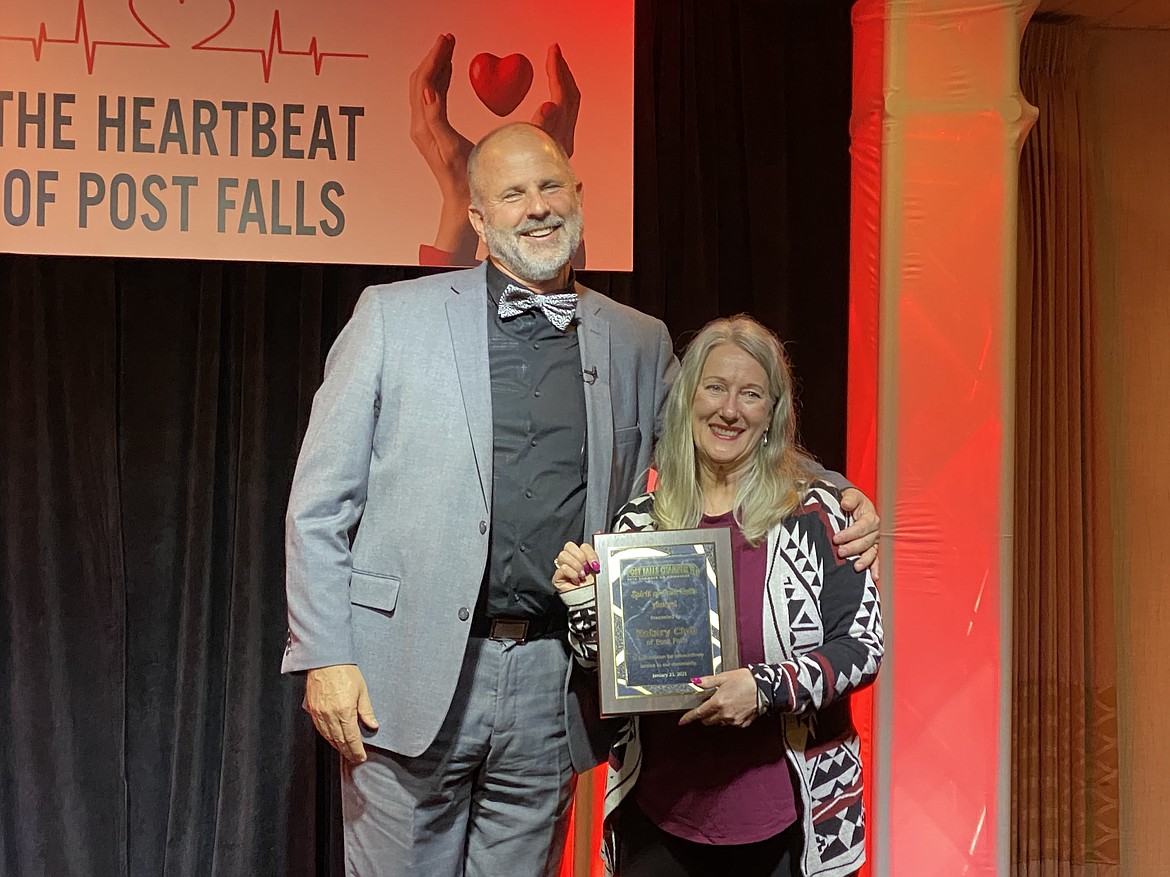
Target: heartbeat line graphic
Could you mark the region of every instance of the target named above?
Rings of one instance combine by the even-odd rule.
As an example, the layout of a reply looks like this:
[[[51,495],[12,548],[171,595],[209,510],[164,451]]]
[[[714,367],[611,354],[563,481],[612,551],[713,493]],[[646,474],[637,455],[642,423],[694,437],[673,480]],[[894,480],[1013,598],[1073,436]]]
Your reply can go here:
[[[234,0],[228,0],[231,12],[227,20],[218,30],[191,47],[196,50],[252,54],[260,55],[264,82],[269,82],[274,57],[278,55],[306,57],[312,58],[315,75],[320,76],[322,65],[326,58],[367,59],[369,54],[334,52],[322,52],[318,48],[316,35],[312,37],[307,50],[297,50],[285,49],[279,9],[275,10],[267,49],[248,47],[222,47],[206,45],[229,28],[236,15],[236,5]]]
[[[152,43],[137,42],[90,40],[85,10],[84,0],[78,0],[74,34],[71,38],[54,38],[47,35],[46,23],[42,21],[35,36],[20,36],[0,35],[0,41],[21,42],[31,45],[35,61],[40,62],[43,48],[46,44],[83,45],[88,75],[93,74],[97,50],[100,46],[111,46],[137,48],[170,48],[169,44],[151,30],[139,16],[134,8],[133,0],[128,3],[129,11],[141,29],[155,39]]]
[[[41,61],[44,45],[82,45],[85,57],[87,73],[93,75],[97,51],[100,46],[112,46],[128,48],[168,49],[172,46],[151,29],[142,19],[134,8],[134,0],[128,0],[128,10],[137,24],[154,42],[90,40],[84,0],[78,0],[73,37],[48,37],[46,22],[41,21],[35,36],[9,35],[0,34],[0,42],[27,43],[32,49],[35,61]],[[311,58],[315,75],[320,76],[325,58],[352,59],[368,59],[368,53],[326,52],[319,49],[316,35],[312,36],[306,50],[285,49],[279,9],[275,9],[267,47],[232,47],[212,46],[208,44],[228,30],[236,16],[236,2],[228,0],[230,10],[227,20],[214,32],[191,46],[193,50],[259,55],[264,82],[269,83],[274,60],[277,55]],[[181,6],[186,0],[179,0]]]

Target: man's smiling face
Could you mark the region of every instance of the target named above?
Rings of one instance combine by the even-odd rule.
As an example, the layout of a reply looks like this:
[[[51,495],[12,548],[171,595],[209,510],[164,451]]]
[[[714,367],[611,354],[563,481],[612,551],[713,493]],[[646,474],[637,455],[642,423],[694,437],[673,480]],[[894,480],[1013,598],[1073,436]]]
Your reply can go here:
[[[472,223],[485,242],[489,253],[506,271],[532,287],[558,278],[580,245],[584,224],[580,186],[567,162],[542,131],[521,128],[499,136],[486,146],[479,158],[474,180]]]

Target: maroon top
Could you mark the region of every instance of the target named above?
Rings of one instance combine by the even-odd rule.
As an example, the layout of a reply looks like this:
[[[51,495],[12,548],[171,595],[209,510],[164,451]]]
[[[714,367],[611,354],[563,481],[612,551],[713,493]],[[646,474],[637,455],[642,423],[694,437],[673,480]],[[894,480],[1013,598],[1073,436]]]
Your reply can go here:
[[[778,717],[759,717],[746,729],[696,724],[679,727],[677,714],[649,714],[639,719],[643,766],[633,792],[640,808],[664,831],[690,841],[723,845],[753,843],[776,835],[796,822],[796,804]],[[730,527],[731,533],[741,667],[763,661],[763,606],[767,553],[766,542],[755,548],[748,545],[730,513],[714,517],[703,516],[700,527]]]

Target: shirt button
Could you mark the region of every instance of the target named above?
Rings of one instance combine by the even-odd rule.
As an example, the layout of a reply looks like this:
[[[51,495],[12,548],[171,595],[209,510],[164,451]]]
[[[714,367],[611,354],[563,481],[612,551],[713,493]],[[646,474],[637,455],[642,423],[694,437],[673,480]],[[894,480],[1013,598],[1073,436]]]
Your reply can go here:
[[[541,348],[540,347],[539,343],[534,343],[533,345],[533,349],[535,350],[539,350]]]
[[[520,595],[518,594],[513,594],[513,601],[515,602],[519,602],[520,600]]]
[[[527,548],[526,544],[522,542],[519,546],[519,550],[523,553],[526,552]]]
[[[458,617],[460,621],[464,621],[468,620],[469,616],[469,610],[465,607],[461,607],[458,611]]]
[[[479,530],[481,534],[486,534],[488,526],[486,521],[481,520],[479,524]]]
[[[536,447],[538,442],[536,438],[532,438],[530,442],[530,446],[535,447]]]
[[[535,390],[533,395],[538,398],[542,395],[540,390]]]
[[[532,498],[533,494],[533,492],[529,489],[525,491],[525,497],[528,498]]]

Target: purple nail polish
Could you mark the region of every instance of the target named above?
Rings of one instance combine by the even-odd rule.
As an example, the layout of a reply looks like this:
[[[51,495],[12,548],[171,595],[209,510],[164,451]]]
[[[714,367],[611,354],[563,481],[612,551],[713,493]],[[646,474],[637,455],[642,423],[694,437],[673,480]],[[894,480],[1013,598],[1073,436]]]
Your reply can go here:
[[[701,677],[692,677],[690,680],[692,684],[701,686],[702,682]]]
[[[599,560],[591,560],[590,565],[591,569],[596,573],[600,572],[601,566]]]

